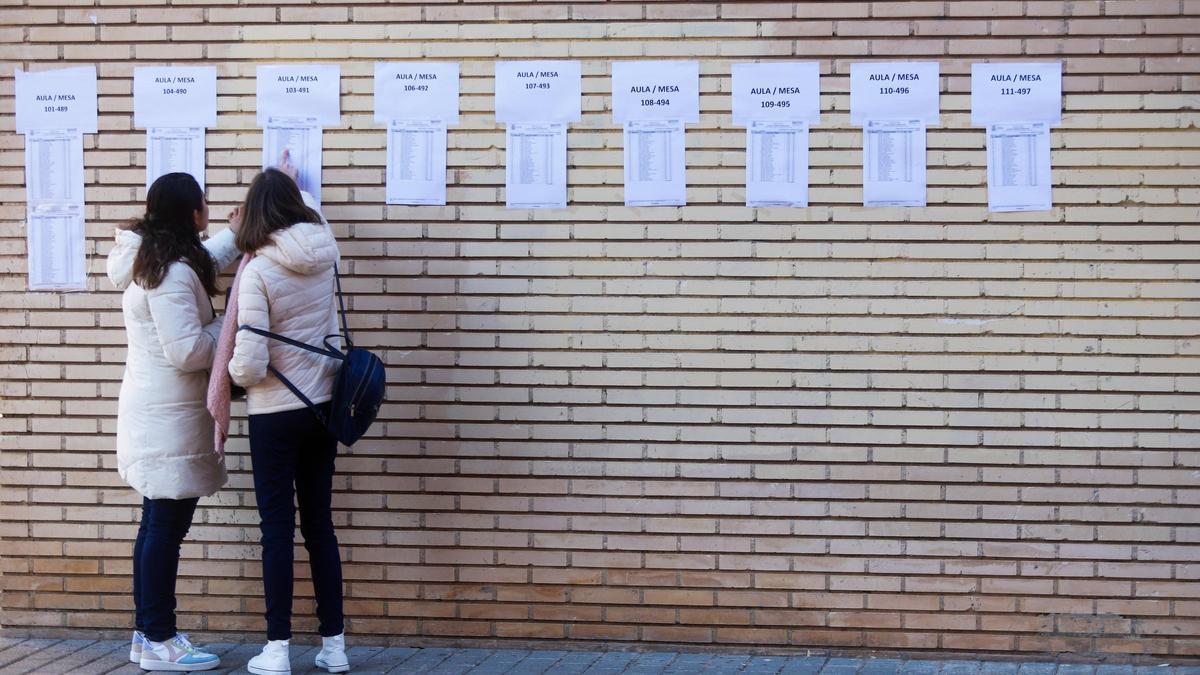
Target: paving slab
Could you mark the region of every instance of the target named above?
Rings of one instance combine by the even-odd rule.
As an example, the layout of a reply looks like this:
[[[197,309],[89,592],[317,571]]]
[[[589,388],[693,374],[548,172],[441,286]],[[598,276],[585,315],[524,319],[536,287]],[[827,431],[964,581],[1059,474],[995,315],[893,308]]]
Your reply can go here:
[[[57,639],[36,638],[24,640],[12,645],[0,653],[0,667],[5,667],[31,656],[62,641]]]
[[[741,672],[744,675],[773,675],[781,672],[788,660],[787,656],[752,656],[744,666]]]
[[[815,675],[821,671],[828,659],[825,657],[817,657],[813,656],[801,657],[798,656],[787,659],[781,671],[781,675]]]
[[[359,663],[351,661],[352,672],[364,675],[380,675],[385,673],[398,672],[397,668],[407,660],[417,655],[421,650],[416,648],[408,647],[389,647],[381,650],[369,658]]]
[[[600,658],[601,654],[597,652],[571,652],[562,657],[553,664],[553,675],[580,675],[586,672]],[[519,671],[515,668],[508,672],[515,674]]]
[[[491,650],[485,658],[472,668],[464,672],[472,675],[503,675],[513,669],[515,665],[524,659],[530,654],[529,650],[500,649],[502,650]]]
[[[821,675],[852,675],[858,672],[861,668],[865,666],[865,660],[860,658],[839,658],[829,658],[820,671]]]
[[[953,661],[946,661],[942,663],[940,670],[941,675],[975,675],[980,672],[982,665],[982,661],[972,661],[957,660]]]
[[[905,675],[930,675],[938,672],[941,667],[941,662],[935,660],[919,659],[905,660],[900,672]]]
[[[493,650],[466,648],[457,650],[434,668],[428,671],[429,675],[461,675],[472,670],[488,658]]]
[[[705,666],[714,659],[717,655],[709,653],[678,653],[670,663],[663,671],[664,675],[693,675],[704,671]]]
[[[48,669],[56,667],[59,662],[78,651],[83,650],[97,642],[96,640],[82,639],[70,639],[59,642],[0,668],[0,675],[21,675]]]
[[[898,673],[904,665],[904,661],[899,659],[868,659],[863,667],[860,671],[860,675],[894,675]]]
[[[1104,664],[994,661],[959,659],[954,660],[763,655],[711,652],[642,651],[586,651],[515,649],[388,647],[354,644],[348,649],[352,673],[363,675],[687,675],[1017,675],[1200,675],[1200,666]],[[143,675],[147,673],[128,661],[128,640],[28,638],[0,638],[0,675]],[[222,657],[221,667],[208,672],[214,675],[244,675],[248,660],[261,651],[261,643],[223,643],[206,644],[203,648]],[[325,671],[315,668],[314,659],[321,647],[314,645],[294,645],[290,653],[293,675],[315,675]]]
[[[441,663],[452,656],[458,650],[451,648],[426,648],[417,650],[413,653],[408,655],[400,661],[391,670],[383,671],[389,674],[424,674],[434,669]]]

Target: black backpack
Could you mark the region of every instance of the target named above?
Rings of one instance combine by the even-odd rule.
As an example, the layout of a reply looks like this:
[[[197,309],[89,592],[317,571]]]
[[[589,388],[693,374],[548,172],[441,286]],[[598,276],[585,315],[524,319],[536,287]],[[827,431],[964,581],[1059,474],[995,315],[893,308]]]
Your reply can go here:
[[[340,274],[335,264],[335,278],[342,332],[324,337],[324,348],[317,347],[274,333],[245,325],[239,326],[239,330],[246,330],[318,354],[343,361],[334,382],[329,419],[289,380],[269,364],[268,369],[298,398],[308,406],[321,422],[338,441],[347,446],[351,446],[364,435],[377,416],[383,400],[386,385],[385,366],[380,358],[366,349],[355,347],[349,334],[340,282]],[[343,352],[329,343],[332,337],[341,337],[347,351]]]

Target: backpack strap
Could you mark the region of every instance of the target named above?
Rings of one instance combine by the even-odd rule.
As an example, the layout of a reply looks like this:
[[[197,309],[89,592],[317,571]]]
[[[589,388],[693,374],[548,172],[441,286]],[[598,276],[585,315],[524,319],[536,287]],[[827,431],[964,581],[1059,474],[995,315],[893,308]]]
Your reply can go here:
[[[349,333],[344,300],[340,280],[340,272],[335,261],[334,268],[335,273],[336,295],[338,300],[339,312],[342,328],[342,336],[348,347],[353,347],[353,342]]]
[[[307,406],[322,425],[327,428],[328,422],[325,416],[315,404],[300,391],[289,379],[284,376],[273,366],[268,365],[268,370],[273,374],[301,401]]]
[[[297,348],[321,355],[340,360],[345,360],[345,356],[331,347],[326,350],[274,333],[243,324],[239,326],[239,330],[245,330],[265,337],[283,342]],[[311,410],[323,426],[328,427],[328,422],[326,417],[308,397],[286,377],[273,366],[268,364],[268,370],[273,374],[302,402]]]
[[[344,355],[331,347],[327,349],[322,349],[287,337],[282,335],[261,329],[243,323],[238,330],[244,330],[272,339],[285,343],[297,348],[339,360],[344,360]],[[328,346],[328,338],[333,336],[326,336],[326,343]]]

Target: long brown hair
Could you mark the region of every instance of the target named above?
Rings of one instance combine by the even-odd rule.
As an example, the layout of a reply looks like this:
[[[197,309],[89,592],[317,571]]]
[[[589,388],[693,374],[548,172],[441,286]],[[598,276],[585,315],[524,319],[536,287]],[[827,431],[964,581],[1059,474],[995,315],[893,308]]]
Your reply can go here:
[[[254,178],[248,190],[242,210],[242,221],[236,236],[236,242],[239,249],[245,252],[253,252],[268,244],[272,233],[302,222],[323,223],[321,215],[306,205],[294,180],[277,169],[267,168]]]
[[[215,261],[201,242],[194,218],[194,212],[204,209],[204,194],[197,181],[187,173],[177,172],[166,174],[155,180],[148,191],[145,215],[134,221],[132,229],[143,238],[135,258],[132,275],[135,282],[145,290],[157,288],[165,277],[171,264],[182,259],[191,267],[210,296],[217,294]]]

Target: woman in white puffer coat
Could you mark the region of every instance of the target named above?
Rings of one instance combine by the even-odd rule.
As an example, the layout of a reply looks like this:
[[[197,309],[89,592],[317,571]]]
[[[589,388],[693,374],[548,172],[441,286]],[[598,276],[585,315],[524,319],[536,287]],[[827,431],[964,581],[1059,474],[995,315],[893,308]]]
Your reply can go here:
[[[239,255],[231,228],[202,243],[199,236],[208,226],[208,208],[196,179],[185,173],[171,173],[158,178],[148,190],[145,215],[117,233],[117,244],[107,259],[108,278],[123,292],[122,305],[128,343],[126,365],[119,396],[117,426],[117,463],[120,476],[143,497],[142,517],[134,549],[133,577],[136,616],[130,659],[146,669],[201,670],[219,666],[218,657],[196,650],[176,629],[174,592],[181,542],[188,530],[199,498],[213,494],[226,483],[225,465],[213,449],[213,421],[205,405],[208,374],[222,321],[214,313],[210,298],[216,291],[216,275]]]
[[[293,549],[296,503],[300,512],[300,526],[309,558],[322,646],[314,664],[331,672],[344,672],[350,669],[345,651],[341,562],[330,509],[337,442],[319,418],[275,374],[285,377],[327,418],[339,361],[245,330],[248,326],[318,347],[338,331],[335,284],[338,244],[314,201],[296,187],[294,170],[285,153],[280,169],[267,169],[253,180],[240,213],[238,247],[256,256],[243,267],[238,284],[238,331],[228,369],[233,382],[247,389],[248,428],[256,501],[261,519],[263,584],[265,596],[268,645],[246,665],[249,672],[259,675],[285,675],[290,672],[289,648],[293,593]]]

